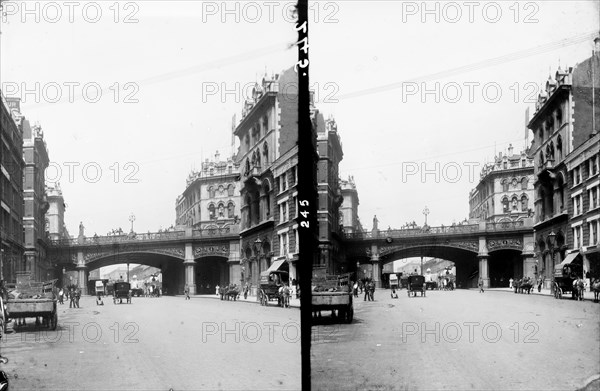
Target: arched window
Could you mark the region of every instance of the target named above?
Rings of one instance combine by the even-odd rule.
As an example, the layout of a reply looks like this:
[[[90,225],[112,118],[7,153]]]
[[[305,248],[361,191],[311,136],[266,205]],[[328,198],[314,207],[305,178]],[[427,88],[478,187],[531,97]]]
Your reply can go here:
[[[210,204],[208,208],[209,212],[209,219],[212,220],[216,218],[216,213],[215,206],[214,204]]]
[[[563,117],[561,108],[559,106],[556,111],[556,119],[559,126],[563,123],[562,122]]]
[[[209,198],[215,198],[215,190],[213,186],[210,186],[208,190],[209,194]]]
[[[562,139],[561,135],[558,135],[557,139],[557,143],[556,147],[559,160],[562,159]]]
[[[553,160],[554,160],[555,153],[554,148],[554,144],[552,140],[549,145],[550,147],[550,154],[549,158]]]
[[[218,218],[224,218],[225,216],[225,205],[223,203],[219,203],[218,208]]]
[[[234,190],[235,188],[233,184],[229,184],[228,187],[228,196],[234,196]]]
[[[252,155],[252,159],[251,164],[253,167],[256,166],[256,161],[257,159],[256,154],[257,156],[256,151],[257,150],[255,150]]]
[[[503,191],[505,192],[509,191],[509,183],[507,179],[504,179],[502,182]]]
[[[526,195],[522,195],[521,200],[521,211],[527,211],[528,207],[528,199]]]
[[[228,205],[228,218],[234,218],[234,205],[231,201]]]
[[[522,190],[526,190],[528,186],[528,179],[527,177],[523,177],[521,181],[521,188]]]
[[[220,196],[224,196],[225,195],[224,192],[224,187],[225,186],[221,185],[219,187],[219,194]]]
[[[513,211],[517,211],[518,209],[518,200],[516,196],[513,196],[512,200],[511,201],[512,205],[512,209]]]
[[[248,159],[246,159],[245,166],[245,176],[248,176],[250,172],[250,163]]]
[[[261,155],[259,150],[256,155],[256,168],[257,166],[259,170],[261,166]]]
[[[265,181],[263,184],[264,203],[265,217],[267,219],[269,219],[271,214],[271,197],[269,183]]]
[[[543,124],[539,129],[540,141],[543,142],[544,137],[544,133]]]
[[[508,213],[510,209],[509,208],[509,201],[507,197],[504,197],[502,201],[503,207],[503,211],[504,213]]]

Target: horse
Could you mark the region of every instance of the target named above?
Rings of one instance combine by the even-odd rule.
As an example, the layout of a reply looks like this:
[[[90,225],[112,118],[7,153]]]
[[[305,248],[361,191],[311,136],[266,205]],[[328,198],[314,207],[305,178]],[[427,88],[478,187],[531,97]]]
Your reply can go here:
[[[596,278],[594,280],[591,285],[591,289],[594,293],[594,302],[598,302],[599,301],[600,291],[600,279]]]
[[[573,281],[573,298],[579,301],[580,300],[584,300],[584,280],[579,277]]]

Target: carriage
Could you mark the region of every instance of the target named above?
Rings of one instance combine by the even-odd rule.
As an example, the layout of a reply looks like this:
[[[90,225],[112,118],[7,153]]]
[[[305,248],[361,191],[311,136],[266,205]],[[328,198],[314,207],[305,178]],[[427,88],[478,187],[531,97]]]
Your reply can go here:
[[[571,293],[571,299],[583,299],[583,284],[582,279],[580,284],[575,283],[583,274],[583,267],[582,258],[579,253],[570,254],[559,264],[554,267],[554,281],[553,285],[554,289],[554,297],[559,300],[565,293]]]
[[[314,267],[313,272],[312,283],[314,287],[311,296],[311,310],[315,315],[320,316],[322,311],[331,311],[332,315],[347,323],[352,323],[354,311],[353,308],[353,299],[352,290],[350,284],[350,273],[338,275],[327,275],[325,267]]]
[[[421,297],[426,296],[426,288],[425,277],[421,275],[412,275],[408,277],[408,297],[411,297],[411,292],[415,298],[417,292],[421,292]]]
[[[259,300],[262,305],[267,306],[270,301],[277,300],[279,305],[282,305],[283,301],[283,297],[280,292],[280,288],[287,285],[289,280],[288,273],[289,272],[276,270],[268,270],[261,273],[261,277],[259,291]]]
[[[17,274],[17,284],[6,284],[7,296],[3,313],[5,319],[2,323],[3,331],[6,331],[6,323],[11,319],[16,319],[23,320],[26,318],[36,318],[36,324],[39,324],[42,319],[42,324],[53,330],[56,330],[58,317],[57,312],[57,297],[55,293],[55,287],[56,279],[45,282],[37,282],[31,280],[31,274],[26,272]]]
[[[117,300],[120,305],[123,301],[125,299],[127,303],[131,303],[132,292],[130,283],[126,282],[114,282],[113,300],[113,304],[117,304]]]

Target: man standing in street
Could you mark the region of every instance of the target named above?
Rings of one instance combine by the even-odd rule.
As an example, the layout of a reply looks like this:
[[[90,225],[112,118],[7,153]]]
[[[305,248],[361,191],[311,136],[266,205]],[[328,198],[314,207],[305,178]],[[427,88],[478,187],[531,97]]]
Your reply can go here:
[[[483,285],[483,279],[484,278],[480,277],[479,281],[479,285],[480,291],[478,292],[482,293],[484,292]]]
[[[77,308],[81,308],[79,306],[79,302],[81,295],[81,289],[79,288],[77,288],[75,294],[75,304]]]
[[[188,300],[190,299],[189,292],[189,287],[187,284],[185,287],[185,299]]]
[[[76,307],[75,300],[75,293],[73,288],[71,288],[69,296],[70,300],[70,304],[69,308],[74,308]]]

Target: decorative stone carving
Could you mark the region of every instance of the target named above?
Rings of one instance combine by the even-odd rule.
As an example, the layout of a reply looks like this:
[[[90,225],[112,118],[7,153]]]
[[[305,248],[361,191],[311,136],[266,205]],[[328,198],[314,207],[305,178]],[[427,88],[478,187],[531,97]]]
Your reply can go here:
[[[513,238],[508,239],[494,240],[488,240],[488,249],[491,251],[503,249],[513,249],[522,250],[523,248],[522,240]]]
[[[202,246],[194,248],[194,258],[199,258],[199,257],[215,255],[220,256],[228,256],[230,252],[228,245],[216,245],[214,246]]]

